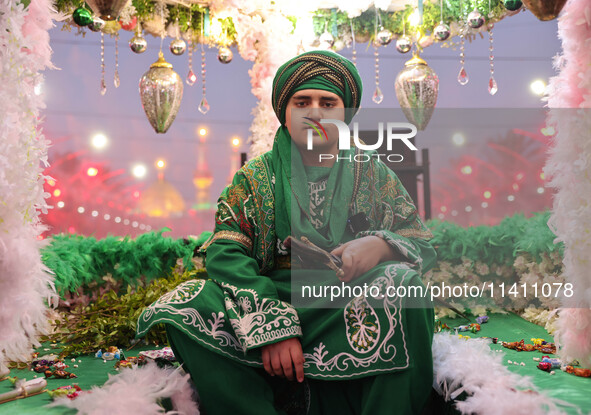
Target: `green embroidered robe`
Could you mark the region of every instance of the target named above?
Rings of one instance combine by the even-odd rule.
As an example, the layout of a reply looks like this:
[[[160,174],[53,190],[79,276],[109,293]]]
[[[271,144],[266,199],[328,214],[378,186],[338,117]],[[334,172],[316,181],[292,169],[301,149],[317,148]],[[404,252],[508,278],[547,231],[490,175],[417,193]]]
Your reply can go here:
[[[406,327],[405,299],[385,296],[383,300],[371,300],[362,296],[352,299],[342,308],[308,307],[296,308],[290,304],[293,274],[306,270],[289,270],[289,255],[275,231],[274,176],[271,151],[248,162],[237,174],[219,198],[214,235],[200,248],[206,255],[207,280],[194,280],[183,283],[148,307],[138,319],[137,336],[143,336],[152,325],[160,323],[172,324],[202,346],[247,365],[262,367],[260,346],[299,336],[304,351],[306,376],[322,379],[338,379],[355,378],[407,369],[411,366],[408,350],[414,347],[408,330],[432,330],[432,322],[427,321],[428,327]],[[420,276],[434,265],[436,253],[427,240],[432,236],[418,216],[415,206],[395,174],[382,163],[361,163],[363,168],[359,190],[353,204],[354,213],[365,212],[370,222],[370,229],[353,235],[348,232],[344,241],[369,235],[379,236],[404,256],[406,261],[381,263],[352,282],[356,285],[377,285],[383,293],[387,287],[412,286],[423,287]],[[322,226],[323,206],[312,206],[315,229]],[[313,185],[315,205],[322,204],[322,188]],[[327,280],[338,282],[333,271],[324,271]],[[310,169],[307,175],[322,176],[318,169]],[[427,300],[420,300],[423,307],[431,307]]]

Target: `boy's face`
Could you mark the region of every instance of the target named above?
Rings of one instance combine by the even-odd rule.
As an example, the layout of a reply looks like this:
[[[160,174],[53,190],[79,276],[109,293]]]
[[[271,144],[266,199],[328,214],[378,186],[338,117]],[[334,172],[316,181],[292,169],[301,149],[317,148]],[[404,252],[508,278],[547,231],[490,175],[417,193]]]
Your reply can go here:
[[[332,123],[327,123],[322,125],[327,133],[328,140],[324,137],[319,135],[309,124],[315,125],[314,121],[318,122],[322,119],[335,119],[344,121],[345,117],[345,109],[343,101],[339,96],[331,92],[317,89],[307,89],[296,92],[290,99],[286,108],[286,125],[293,141],[300,151],[306,151],[307,145],[308,130],[313,130],[313,147],[314,151],[323,152],[327,152],[331,149],[336,148],[338,141],[338,127]]]

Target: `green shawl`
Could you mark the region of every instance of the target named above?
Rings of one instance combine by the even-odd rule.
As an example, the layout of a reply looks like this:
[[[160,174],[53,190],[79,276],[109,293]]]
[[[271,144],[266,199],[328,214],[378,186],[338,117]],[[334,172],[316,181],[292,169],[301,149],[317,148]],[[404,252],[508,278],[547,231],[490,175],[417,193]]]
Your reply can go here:
[[[344,240],[349,212],[348,205],[353,195],[354,170],[353,163],[346,161],[335,162],[328,178],[326,193],[328,220],[323,229],[315,230],[308,217],[310,204],[307,179],[300,152],[293,143],[285,122],[285,115],[287,104],[294,93],[304,89],[319,89],[335,93],[343,99],[345,107],[354,111],[346,111],[345,122],[349,123],[360,104],[362,89],[361,79],[354,65],[346,59],[335,53],[327,51],[315,51],[303,54],[287,62],[279,68],[274,80],[272,101],[274,110],[281,124],[276,134],[272,154],[273,169],[275,173],[275,227],[278,238],[282,240],[290,234],[297,237],[307,236],[310,241],[325,249],[332,249]],[[354,149],[339,151],[339,157],[348,159],[354,155]],[[348,203],[346,208],[339,202]]]

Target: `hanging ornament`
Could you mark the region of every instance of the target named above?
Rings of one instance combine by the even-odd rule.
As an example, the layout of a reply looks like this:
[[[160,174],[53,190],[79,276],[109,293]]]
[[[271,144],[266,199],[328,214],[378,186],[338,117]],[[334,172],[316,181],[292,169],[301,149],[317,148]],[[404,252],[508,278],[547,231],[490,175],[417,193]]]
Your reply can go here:
[[[320,36],[319,41],[320,42],[319,47],[322,49],[327,49],[331,48],[334,44],[335,41],[333,36],[327,31],[326,31]]]
[[[88,24],[88,28],[92,31],[94,32],[98,32],[102,30],[105,26],[105,21],[100,18],[95,16],[92,22]]]
[[[379,104],[382,102],[384,97],[382,92],[379,86],[379,56],[378,47],[374,46],[375,66],[375,90],[372,99],[374,103]]]
[[[233,58],[233,53],[231,49],[227,47],[223,46],[219,48],[217,57],[220,62],[224,64],[227,64],[231,62]]]
[[[382,28],[378,33],[377,36],[377,40],[380,46],[385,46],[392,42],[393,37],[393,33],[390,30]]]
[[[197,76],[196,75],[193,71],[192,64],[192,56],[194,45],[193,47],[192,41],[189,45],[188,49],[189,71],[186,78],[186,82],[189,86],[193,86],[197,80]]]
[[[100,91],[101,95],[105,95],[107,90],[106,86],[105,77],[105,70],[104,49],[104,33],[101,32],[101,80]]]
[[[115,64],[114,81],[114,85],[117,89],[120,85],[120,79],[118,69],[119,64],[118,63],[118,48],[119,34],[116,35],[115,44]]]
[[[433,33],[436,39],[440,41],[444,41],[448,39],[450,37],[451,31],[449,25],[445,24],[442,20],[437,27],[434,28]]]
[[[460,58],[461,68],[457,80],[461,85],[465,85],[469,82],[469,78],[466,70],[465,69],[465,28],[460,28]]]
[[[408,37],[404,36],[399,38],[398,38],[396,42],[396,48],[398,52],[402,53],[406,53],[410,51],[412,46],[412,42],[411,41]]]
[[[143,37],[141,33],[138,33],[130,40],[129,45],[130,47],[133,52],[139,54],[144,52],[147,48],[147,42],[145,38]]]
[[[504,7],[508,10],[510,11],[514,11],[519,10],[522,6],[523,5],[522,1],[518,0],[504,0],[503,3]]]
[[[122,29],[128,31],[132,31],[136,28],[137,24],[137,17],[135,16],[133,16],[129,21],[128,23],[125,23],[121,20],[119,20],[119,22],[121,26]]]
[[[493,35],[492,28],[493,30],[493,25],[491,22],[488,26],[489,40],[489,52],[490,52],[489,56],[490,64],[490,77],[488,86],[488,90],[490,95],[495,95],[498,90],[498,86],[496,81],[494,77],[494,60],[493,49],[494,51],[493,44]]]
[[[444,20],[443,13],[443,0],[440,0],[440,21],[439,25],[434,28],[433,33],[434,37],[438,40],[443,41],[447,40],[450,36],[451,32],[449,25],[445,24],[443,18]]]
[[[424,130],[430,119],[437,102],[439,80],[436,74],[417,53],[411,59],[405,63],[405,67],[397,76],[395,83],[395,89],[397,98],[402,109],[407,119],[416,126],[418,130]]]
[[[182,39],[178,38],[171,41],[170,45],[170,49],[171,53],[177,56],[178,56],[182,55],[185,51],[187,46],[186,47],[186,42]]]
[[[183,91],[183,83],[179,75],[173,70],[173,66],[165,60],[161,50],[158,60],[151,65],[149,70],[141,77],[139,84],[140,95],[142,106],[151,125],[157,133],[166,133],[176,116],[182,99]]]
[[[351,31],[352,49],[353,47],[352,54],[352,63],[356,66],[357,55],[356,46],[356,35],[353,27],[353,23],[352,18],[350,21]]]
[[[564,6],[567,0],[522,0],[528,10],[532,12],[539,20],[544,21],[552,20],[557,17]]]
[[[199,112],[205,114],[209,111],[210,107],[206,98],[206,76],[205,78],[206,73],[205,52],[202,43],[201,46],[201,57],[202,63],[201,61],[202,87],[202,99],[198,108]]]
[[[87,5],[88,4],[95,14],[101,17],[101,19],[109,21],[114,20],[118,17],[121,11],[126,5],[130,0],[86,0]]]
[[[80,8],[75,9],[73,13],[72,17],[75,23],[79,26],[83,27],[89,25],[93,20],[91,12],[87,9],[83,7],[78,7]]]
[[[485,21],[485,19],[483,15],[476,9],[475,9],[467,15],[467,22],[470,27],[476,29],[482,27]]]

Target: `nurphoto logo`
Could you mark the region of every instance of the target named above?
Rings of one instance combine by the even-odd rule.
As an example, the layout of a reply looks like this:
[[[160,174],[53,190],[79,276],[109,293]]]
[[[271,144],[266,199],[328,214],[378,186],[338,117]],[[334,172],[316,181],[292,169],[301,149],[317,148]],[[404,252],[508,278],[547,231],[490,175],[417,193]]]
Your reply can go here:
[[[338,130],[338,150],[346,150],[350,149],[352,136],[356,147],[362,150],[376,150],[382,147],[385,138],[387,151],[391,151],[393,147],[393,140],[400,140],[412,151],[417,151],[417,149],[410,140],[416,136],[417,130],[416,126],[410,123],[396,122],[378,123],[378,141],[374,144],[365,144],[359,137],[359,127],[357,122],[353,122],[353,134],[351,134],[349,127],[344,121],[335,119],[321,119],[319,122],[307,117],[304,118],[311,122],[304,122],[304,124],[310,127],[307,131],[307,150],[313,150],[313,138],[314,132],[327,141],[328,141],[328,135],[322,124],[330,123],[336,126]],[[359,162],[370,162],[371,156],[367,154],[359,154],[352,157],[346,157],[336,156],[336,161],[344,160]],[[385,156],[389,162],[401,162],[404,157],[400,154],[384,154],[372,153],[373,157]],[[331,159],[335,158],[335,154],[319,154],[319,161]]]

